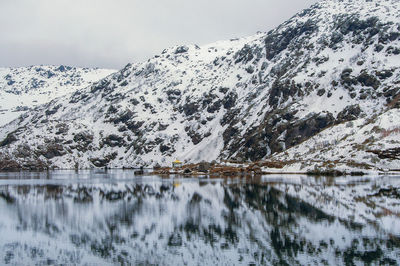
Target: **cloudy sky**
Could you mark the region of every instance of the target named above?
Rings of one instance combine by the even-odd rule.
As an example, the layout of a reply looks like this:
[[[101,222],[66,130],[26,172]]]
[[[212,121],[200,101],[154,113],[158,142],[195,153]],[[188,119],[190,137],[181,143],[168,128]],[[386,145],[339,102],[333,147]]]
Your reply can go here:
[[[195,0],[42,0],[0,0],[0,67],[47,64],[113,68],[119,69],[127,63],[141,61],[161,52],[165,48],[178,44],[205,44],[220,40],[251,35],[259,31],[267,31],[278,25],[299,11],[318,1],[315,0]]]

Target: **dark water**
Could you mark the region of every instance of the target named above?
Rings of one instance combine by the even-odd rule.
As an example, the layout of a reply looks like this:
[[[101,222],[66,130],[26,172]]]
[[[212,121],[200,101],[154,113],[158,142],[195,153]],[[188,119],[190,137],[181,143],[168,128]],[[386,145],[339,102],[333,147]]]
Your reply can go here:
[[[38,173],[0,173],[0,265],[51,265],[55,264],[108,265],[154,264],[159,265],[307,265],[365,265],[400,265],[400,177],[340,178],[316,178],[304,176],[267,176],[250,179],[185,179],[177,177],[170,179],[149,176],[135,177],[132,171],[57,171]]]

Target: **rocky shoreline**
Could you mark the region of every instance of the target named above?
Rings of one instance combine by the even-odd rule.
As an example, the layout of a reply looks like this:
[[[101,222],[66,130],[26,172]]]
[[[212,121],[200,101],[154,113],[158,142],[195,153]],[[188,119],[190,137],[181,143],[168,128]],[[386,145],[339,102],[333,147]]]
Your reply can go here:
[[[172,175],[191,176],[206,176],[211,178],[230,177],[249,177],[262,175],[281,174],[298,174],[316,176],[349,176],[378,175],[393,175],[400,174],[400,169],[384,169],[376,167],[372,165],[357,163],[353,161],[332,161],[310,160],[291,160],[287,161],[273,160],[266,160],[262,161],[247,163],[241,163],[229,161],[215,162],[205,162],[184,164],[179,167],[160,166],[158,165],[145,171],[143,167],[137,168],[129,168],[125,167],[117,168],[101,168],[104,169],[116,169],[135,170],[134,175],[156,175],[168,177]],[[0,172],[31,171],[68,170],[72,169],[67,169],[51,167],[42,161],[36,161],[22,165],[15,161],[10,159],[0,160]],[[86,170],[77,168],[74,170]]]
[[[383,174],[387,175],[396,174],[400,174],[400,169],[381,169],[370,165],[362,164],[358,164],[354,162],[320,161],[280,161],[270,160],[268,161],[261,161],[253,163],[245,163],[243,164],[228,162],[220,164],[215,164],[203,162],[201,163],[184,165],[180,168],[162,167],[154,169],[155,170],[149,174],[162,175],[185,175],[192,176],[205,175],[211,177],[244,177],[260,175],[281,174],[302,174],[316,176],[360,176],[374,174]]]

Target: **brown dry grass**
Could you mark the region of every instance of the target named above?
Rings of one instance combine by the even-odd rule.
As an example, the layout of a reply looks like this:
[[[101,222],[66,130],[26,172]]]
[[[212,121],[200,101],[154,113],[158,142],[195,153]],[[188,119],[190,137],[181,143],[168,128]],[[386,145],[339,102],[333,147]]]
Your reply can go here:
[[[387,105],[388,108],[395,108],[398,103],[400,103],[400,94],[399,94],[395,96],[392,101],[388,104]]]
[[[396,128],[385,130],[384,128],[381,133],[381,138],[385,138],[391,135],[400,134],[400,127],[394,127]]]

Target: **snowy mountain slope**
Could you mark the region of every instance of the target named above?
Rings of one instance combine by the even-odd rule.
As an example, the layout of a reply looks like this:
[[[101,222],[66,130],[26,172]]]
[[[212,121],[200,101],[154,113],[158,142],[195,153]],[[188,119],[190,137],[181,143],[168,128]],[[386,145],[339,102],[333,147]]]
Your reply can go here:
[[[8,68],[0,68],[0,127],[10,122],[26,111],[32,109],[36,106],[46,103],[53,99],[75,91],[75,90],[89,86],[92,83],[99,80],[116,71],[116,70],[80,68],[65,66],[29,66],[31,67]]]
[[[399,108],[398,100],[400,73],[400,2],[394,0],[374,1],[343,1],[325,0],[298,14],[271,32],[235,40],[223,41],[201,47],[195,46],[179,46],[168,49],[143,63],[129,64],[122,70],[86,88],[42,106],[2,129],[0,135],[3,157],[17,165],[28,168],[40,165],[48,165],[56,167],[133,167],[142,165],[167,164],[176,158],[190,162],[218,159],[259,160],[286,150],[303,142],[330,127],[360,118],[372,119],[389,108]]]
[[[331,170],[335,170],[349,173],[358,169],[363,170],[363,172],[375,172],[379,170],[383,171],[400,169],[400,109],[389,109],[389,110],[375,117],[369,118],[360,118],[356,120],[330,127],[300,144],[274,156],[274,160],[287,162],[282,169],[277,169],[265,168],[264,171],[273,172],[296,172],[300,173],[315,172],[326,172]]]

